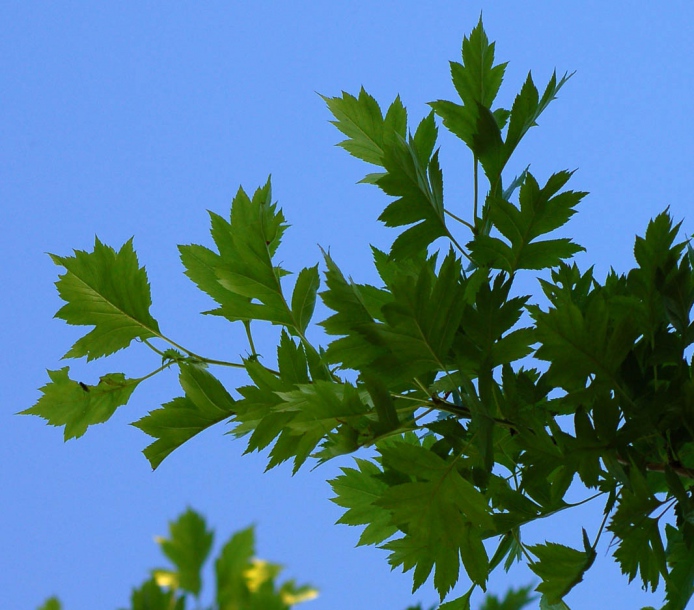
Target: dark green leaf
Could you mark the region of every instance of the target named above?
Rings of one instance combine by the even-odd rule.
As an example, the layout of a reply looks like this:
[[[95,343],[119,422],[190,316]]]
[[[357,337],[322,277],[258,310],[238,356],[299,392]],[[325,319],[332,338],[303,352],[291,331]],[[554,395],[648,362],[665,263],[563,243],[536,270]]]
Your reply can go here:
[[[375,504],[389,487],[381,478],[382,472],[374,463],[361,459],[355,459],[358,469],[350,468],[341,468],[343,474],[330,481],[331,487],[337,496],[331,500],[343,508],[348,509],[337,522],[351,526],[362,525],[367,526],[361,534],[358,545],[378,544],[389,538],[397,532],[397,527],[392,523],[389,511]]]
[[[583,579],[583,575],[591,566],[595,557],[595,552],[591,549],[581,551],[556,543],[547,542],[547,543],[529,546],[528,550],[538,557],[539,561],[530,564],[530,568],[544,581],[536,588],[550,604],[557,604],[577,584]]]
[[[318,271],[318,265],[313,267],[303,269],[298,275],[291,301],[291,308],[296,327],[299,332],[304,333],[309,323],[314,311],[316,299],[316,294],[320,283]]]

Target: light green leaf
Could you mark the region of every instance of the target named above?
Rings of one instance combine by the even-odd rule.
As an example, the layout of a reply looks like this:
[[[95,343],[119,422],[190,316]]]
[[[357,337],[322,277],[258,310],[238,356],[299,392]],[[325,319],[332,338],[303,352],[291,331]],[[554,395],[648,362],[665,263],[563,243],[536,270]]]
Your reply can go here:
[[[348,139],[338,144],[352,155],[369,163],[379,165],[383,164],[384,149],[396,136],[405,137],[407,128],[407,115],[399,97],[392,103],[384,119],[379,106],[375,99],[362,88],[358,97],[343,92],[342,97],[329,98],[323,97],[330,110],[337,120],[332,122]]]
[[[69,379],[69,367],[47,372],[51,381],[41,388],[43,395],[34,406],[19,413],[41,416],[51,426],[65,426],[64,435],[65,440],[82,436],[89,426],[107,421],[119,407],[126,404],[141,379],[128,379],[121,373],[113,373],[102,376],[97,385],[89,385]]]
[[[477,102],[490,109],[496,97],[505,73],[506,63],[494,65],[495,43],[490,44],[480,16],[479,22],[468,37],[464,37],[462,45],[462,64],[451,62],[451,72],[454,86],[465,104],[474,106]]]
[[[213,532],[207,529],[205,521],[200,515],[189,508],[176,521],[169,523],[169,539],[163,538],[158,540],[163,552],[174,564],[176,568],[176,575],[179,587],[192,593],[197,597],[201,589],[201,569],[211,549],[213,538]]]
[[[57,597],[52,597],[47,599],[45,603],[36,610],[62,610],[62,605]]]
[[[67,270],[56,283],[60,297],[67,302],[55,315],[72,325],[94,326],[93,330],[76,342],[65,357],[85,357],[90,360],[111,354],[130,345],[133,339],[146,339],[159,336],[159,325],[150,314],[151,298],[146,272],[139,265],[131,240],[127,241],[118,252],[100,242],[97,238],[92,252],[78,251],[71,257],[50,256],[54,262]]]
[[[155,578],[151,578],[144,583],[138,588],[133,590],[131,597],[131,607],[126,610],[184,610],[185,606],[185,598],[181,596],[177,598],[175,590],[165,590],[158,585]]]
[[[186,396],[176,398],[132,424],[156,440],[143,451],[154,470],[169,454],[201,431],[215,424],[229,419],[235,415],[235,402],[217,379],[204,369],[194,365],[181,364],[180,382],[186,392]]]
[[[246,570],[251,566],[251,562],[255,554],[255,536],[253,526],[235,533],[223,547],[215,563],[215,570],[217,586],[216,598],[219,609],[233,608],[233,604],[238,605],[248,602],[251,595],[245,574]]]

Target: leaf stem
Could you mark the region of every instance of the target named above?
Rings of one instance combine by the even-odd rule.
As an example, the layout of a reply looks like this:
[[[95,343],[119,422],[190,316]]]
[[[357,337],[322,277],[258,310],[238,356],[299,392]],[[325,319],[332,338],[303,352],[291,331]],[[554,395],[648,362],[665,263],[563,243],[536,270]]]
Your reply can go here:
[[[255,347],[251,331],[251,320],[244,320],[243,322],[246,333],[248,339],[251,352],[254,357],[258,355]]]
[[[245,364],[237,363],[203,357],[171,340],[163,335],[159,334],[158,337],[180,351],[185,352],[189,357],[200,361],[207,364],[222,366],[245,369]],[[148,340],[144,339],[143,342],[154,351],[163,357],[165,353],[160,350],[151,344]]]
[[[450,210],[444,209],[444,213],[449,215],[453,219],[467,227],[474,233],[475,229],[473,225],[461,218],[449,211]]]
[[[474,167],[473,171],[474,185],[473,214],[474,221],[476,223],[478,216],[478,172],[479,160],[475,154],[474,161]]]

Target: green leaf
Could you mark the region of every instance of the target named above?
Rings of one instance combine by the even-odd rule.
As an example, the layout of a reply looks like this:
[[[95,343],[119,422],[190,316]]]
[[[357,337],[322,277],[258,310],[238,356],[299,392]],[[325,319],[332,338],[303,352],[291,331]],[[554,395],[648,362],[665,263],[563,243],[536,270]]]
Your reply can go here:
[[[343,368],[359,369],[379,356],[385,351],[369,339],[375,320],[367,307],[361,287],[347,280],[329,255],[324,253],[327,270],[325,275],[327,289],[319,294],[325,305],[336,313],[319,323],[329,335],[342,335],[342,338],[332,341],[327,347],[326,356],[328,363],[340,363]]]
[[[465,286],[462,279],[460,262],[451,251],[442,264],[437,277],[433,270],[434,260],[428,261],[420,265],[416,277],[412,277],[409,273],[393,275],[390,286],[394,301],[383,306],[382,311],[385,323],[372,327],[373,341],[381,346],[382,353],[372,364],[373,371],[381,377],[388,386],[410,380],[414,377],[432,371],[445,371],[453,366],[451,349],[456,336],[456,332],[467,306],[463,297]]]
[[[234,534],[226,543],[221,550],[219,555],[215,562],[215,570],[217,587],[216,600],[220,610],[248,603],[251,595],[245,574],[255,554],[255,536],[253,527],[249,527]]]
[[[490,109],[496,97],[505,73],[506,63],[494,65],[495,43],[490,44],[480,16],[478,24],[472,31],[469,37],[464,37],[462,45],[462,64],[451,62],[451,73],[454,85],[463,102],[467,105],[474,106],[477,102]]]
[[[203,313],[207,314],[222,315],[228,314],[228,318],[232,321],[237,320],[239,311],[247,311],[250,305],[250,299],[239,295],[222,286],[217,275],[217,270],[222,264],[222,256],[205,247],[198,245],[179,245],[180,258],[185,268],[185,273],[198,287],[202,291],[206,293],[216,301],[221,307]],[[237,315],[230,313],[235,311]]]
[[[462,48],[462,63],[454,62],[450,64],[453,83],[464,105],[441,100],[429,104],[442,119],[445,126],[464,141],[477,157],[481,159],[490,179],[496,173],[501,172],[501,163],[498,157],[502,149],[500,130],[504,125],[508,112],[498,108],[494,113],[490,111],[503,79],[506,63],[494,65],[495,43],[490,44],[480,19],[478,25],[474,28],[469,37],[464,38]]]
[[[404,571],[414,568],[413,585],[414,590],[421,586],[435,566],[434,585],[442,599],[458,579],[461,557],[467,573],[474,583],[484,587],[488,574],[489,561],[482,540],[484,530],[493,530],[494,526],[485,497],[449,464],[426,448],[401,441],[383,444],[379,449],[382,453],[384,465],[408,475],[414,475],[420,480],[393,485],[386,490],[376,504],[390,511],[393,523],[406,534],[402,537],[385,543],[382,548],[390,550],[389,563],[394,566],[402,565]]]
[[[328,98],[322,96],[330,110],[337,120],[332,122],[348,139],[338,144],[352,155],[369,163],[382,166],[383,162],[384,150],[397,136],[404,138],[407,130],[407,115],[399,97],[392,103],[384,119],[379,106],[375,99],[362,88],[357,98],[343,91],[342,97]]]
[[[306,330],[314,311],[316,299],[316,294],[320,283],[318,271],[318,265],[313,267],[303,269],[298,275],[291,301],[291,310],[298,330],[303,334]]]
[[[42,606],[41,606],[36,610],[62,610],[62,605],[57,597],[52,597],[47,599]]]
[[[60,297],[67,302],[55,315],[72,325],[94,326],[93,330],[76,342],[65,356],[75,358],[85,356],[90,360],[111,354],[130,345],[133,339],[146,339],[159,336],[159,325],[150,314],[151,298],[146,272],[139,265],[131,240],[127,241],[118,252],[100,242],[97,238],[92,252],[78,251],[71,257],[50,256],[54,262],[67,270],[56,283]]]
[[[387,206],[379,218],[386,226],[395,227],[414,225],[398,236],[391,248],[391,256],[396,259],[401,259],[416,256],[438,238],[446,236],[452,237],[445,222],[443,196],[443,180],[437,152],[431,154],[436,135],[433,112],[420,123],[414,138],[394,140],[384,151],[383,162],[386,173],[377,180],[378,186],[388,195],[397,198]]]
[[[521,610],[536,599],[531,593],[532,587],[521,587],[516,589],[512,588],[507,591],[504,597],[500,600],[494,595],[488,594],[479,610]]]
[[[540,601],[540,610],[570,610],[568,606],[562,601],[555,603],[549,603],[547,596],[543,595]]]
[[[131,596],[131,607],[127,610],[184,610],[185,606],[185,597],[176,598],[176,594],[174,590],[165,590],[158,585],[155,578],[148,580],[138,588],[133,590]]]
[[[691,540],[687,541],[682,531],[668,524],[665,528],[668,542],[668,562],[670,566],[670,572],[665,580],[666,596],[667,601],[663,610],[685,610],[694,592],[694,555]]]
[[[595,551],[589,548],[583,552],[560,544],[548,542],[547,543],[529,546],[528,550],[538,557],[539,561],[531,563],[529,567],[544,581],[538,585],[536,590],[542,593],[549,604],[557,604],[577,584],[583,579],[583,575],[591,566],[595,558]]]
[[[515,99],[511,111],[505,145],[506,158],[509,158],[523,137],[531,127],[536,126],[536,122],[539,117],[567,81],[571,78],[572,74],[565,74],[557,83],[556,72],[552,75],[541,98],[540,98],[530,72],[520,92]]]
[[[470,599],[475,587],[473,587],[467,592],[462,596],[450,601],[443,604],[439,606],[438,610],[470,610]]]
[[[261,302],[257,304],[249,302],[244,309],[237,304],[225,303],[222,307],[222,313],[227,317],[247,320],[253,318],[267,320],[277,324],[294,325],[291,313],[282,293],[280,278],[287,273],[282,269],[273,265],[272,257],[280,243],[283,234],[287,226],[282,212],[276,209],[276,204],[272,204],[270,180],[255,192],[252,199],[240,188],[232,203],[230,223],[212,213],[212,234],[221,256],[220,265],[215,270],[222,286],[236,295]],[[238,312],[231,308],[238,307]]]
[[[337,496],[331,500],[341,507],[348,509],[337,522],[352,526],[363,525],[367,526],[361,534],[358,545],[378,544],[389,538],[397,532],[397,527],[392,523],[389,511],[375,504],[389,487],[380,477],[384,474],[375,463],[362,459],[355,459],[358,468],[341,468],[343,474],[328,482]]]
[[[192,509],[189,509],[175,521],[169,523],[169,539],[163,538],[158,540],[164,554],[172,561],[176,568],[176,576],[179,587],[192,593],[197,597],[201,589],[201,569],[211,549],[213,538],[213,532],[208,530],[204,519]]]
[[[217,379],[204,369],[196,365],[181,364],[180,382],[187,395],[179,397],[165,404],[159,409],[152,411],[133,425],[157,440],[147,447],[144,452],[153,469],[157,468],[170,453],[204,429],[235,416],[235,402]]]
[[[558,193],[572,174],[564,171],[551,176],[544,187],[540,188],[532,173],[526,172],[520,191],[519,208],[501,198],[492,199],[488,202],[490,218],[495,228],[510,242],[510,246],[498,238],[482,235],[477,236],[469,245],[474,256],[480,263],[512,273],[519,269],[545,269],[558,265],[562,259],[569,258],[583,249],[566,238],[540,241],[534,241],[537,237],[555,230],[564,225],[575,212],[574,208],[587,193],[568,191]]]
[[[88,385],[68,378],[69,366],[58,370],[48,372],[51,381],[40,389],[44,393],[34,406],[19,413],[40,416],[53,426],[65,426],[64,433],[65,440],[82,436],[89,426],[107,421],[119,406],[125,405],[141,379],[128,379],[121,373],[113,373],[102,376],[97,385]]]

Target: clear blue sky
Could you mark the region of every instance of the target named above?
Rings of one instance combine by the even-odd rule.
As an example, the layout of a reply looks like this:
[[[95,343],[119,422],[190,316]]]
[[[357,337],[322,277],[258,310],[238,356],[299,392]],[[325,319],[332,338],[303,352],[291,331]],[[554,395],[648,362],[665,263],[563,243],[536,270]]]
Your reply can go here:
[[[587,251],[580,264],[595,264],[600,277],[611,265],[622,271],[630,265],[634,234],[643,232],[649,218],[668,206],[688,234],[694,233],[694,210],[691,197],[694,88],[694,5],[690,2],[390,1],[374,2],[1,2],[0,6],[0,209],[2,218],[0,328],[2,407],[0,416],[0,606],[10,609],[33,609],[50,594],[59,594],[68,610],[110,609],[125,605],[130,591],[160,559],[152,537],[166,532],[166,523],[189,505],[204,513],[221,537],[252,522],[258,525],[258,555],[286,564],[288,575],[319,586],[322,597],[304,606],[308,610],[403,609],[410,603],[437,599],[428,584],[411,597],[411,577],[390,571],[383,550],[355,547],[358,530],[333,524],[340,514],[325,480],[336,474],[337,464],[291,476],[287,467],[264,474],[265,456],[241,456],[244,445],[214,427],[174,454],[154,474],[140,452],[148,438],[127,424],[180,393],[173,373],[138,389],[130,405],[80,439],[63,444],[61,430],[45,426],[41,419],[13,415],[36,402],[48,368],[64,366],[60,359],[80,332],[51,318],[61,304],[53,285],[58,271],[45,252],[67,255],[75,248],[90,249],[95,236],[116,247],[131,236],[152,283],[154,316],[175,340],[211,357],[233,357],[245,349],[240,336],[220,321],[197,315],[210,304],[182,274],[176,244],[209,243],[207,209],[225,214],[239,183],[252,190],[273,173],[274,194],[292,225],[280,255],[290,269],[315,263],[326,246],[349,275],[371,279],[369,242],[386,246],[392,236],[375,221],[386,200],[374,189],[356,183],[365,167],[333,145],[340,139],[319,96],[358,91],[361,85],[386,104],[399,92],[414,119],[427,113],[426,101],[453,96],[447,61],[458,59],[462,36],[474,26],[481,10],[499,59],[511,61],[502,97],[508,103],[530,68],[541,83],[553,71],[578,71],[517,155],[541,177],[555,170],[578,168],[572,187],[591,192],[569,227]],[[596,568],[568,599],[573,608],[631,609],[659,601],[622,577],[603,545]],[[444,138],[442,154],[449,204],[464,214],[469,201],[470,159],[453,138]],[[70,362],[76,375],[94,383],[103,372],[121,370],[136,376],[153,368],[149,354],[137,348],[89,367]],[[533,530],[535,538],[579,544],[580,528],[576,520],[555,520]],[[491,579],[492,590],[532,580],[532,573],[522,570]],[[598,506],[585,517],[598,522]]]

